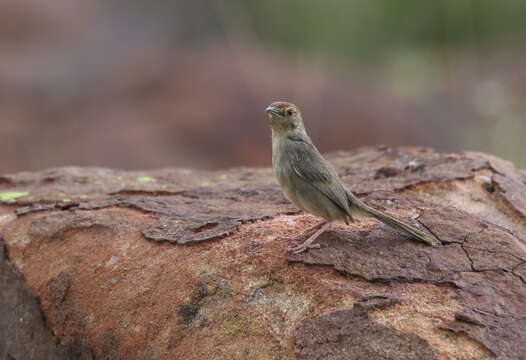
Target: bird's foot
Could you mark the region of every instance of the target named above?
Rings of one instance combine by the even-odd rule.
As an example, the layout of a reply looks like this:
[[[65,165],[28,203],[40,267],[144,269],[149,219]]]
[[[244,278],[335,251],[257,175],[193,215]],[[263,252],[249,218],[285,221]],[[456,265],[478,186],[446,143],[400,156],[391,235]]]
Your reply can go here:
[[[323,247],[328,247],[328,243],[323,242],[322,243],[310,244],[303,243],[298,246],[292,248],[288,248],[287,251],[297,254],[301,253],[307,250],[308,249],[319,249]]]
[[[316,244],[312,244],[318,237],[320,235],[330,227],[331,223],[332,222],[326,222],[326,223],[319,227],[319,229],[312,235],[306,240],[299,245],[295,247],[288,249],[288,251],[295,253],[293,254],[298,254],[308,249],[313,248],[318,248],[318,249],[322,246],[320,243]]]
[[[327,224],[327,221],[322,221],[320,222],[315,224],[306,229],[302,232],[291,237],[284,237],[279,240],[284,240],[292,242],[300,242],[307,238],[311,237],[314,233]]]
[[[290,237],[284,236],[279,238],[279,241],[289,242],[296,243],[301,242],[305,240],[305,236],[303,234],[299,234],[301,235],[289,236]]]

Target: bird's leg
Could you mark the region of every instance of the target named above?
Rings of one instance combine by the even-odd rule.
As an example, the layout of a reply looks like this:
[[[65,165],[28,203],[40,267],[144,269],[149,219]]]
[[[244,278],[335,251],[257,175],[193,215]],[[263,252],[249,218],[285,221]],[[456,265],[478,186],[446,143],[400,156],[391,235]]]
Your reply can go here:
[[[313,245],[311,245],[320,235],[328,229],[329,229],[332,223],[329,221],[330,222],[325,222],[317,231],[301,244],[298,246],[291,248],[287,249],[293,252],[296,254],[300,253],[304,251],[309,248],[315,247],[319,247],[319,244]]]
[[[286,239],[288,240],[297,241],[301,241],[304,237],[308,237],[312,235],[314,232],[327,223],[327,222],[328,221],[324,220],[311,226],[306,229],[300,233],[289,238]]]

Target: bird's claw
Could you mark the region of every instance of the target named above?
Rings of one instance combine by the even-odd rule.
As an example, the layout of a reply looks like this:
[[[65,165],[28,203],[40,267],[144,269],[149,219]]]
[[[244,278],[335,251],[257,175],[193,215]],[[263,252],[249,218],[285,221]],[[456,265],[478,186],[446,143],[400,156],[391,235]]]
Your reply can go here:
[[[290,242],[300,242],[304,240],[304,236],[295,236],[291,237],[282,237],[278,238],[279,241]]]
[[[328,244],[324,242],[319,243],[313,244],[307,246],[307,248],[318,249],[322,248],[323,247],[328,247]]]
[[[324,242],[320,243],[306,245],[302,244],[298,246],[291,248],[289,248],[286,250],[295,254],[299,254],[307,250],[308,249],[319,249],[323,247],[328,247],[328,244]]]

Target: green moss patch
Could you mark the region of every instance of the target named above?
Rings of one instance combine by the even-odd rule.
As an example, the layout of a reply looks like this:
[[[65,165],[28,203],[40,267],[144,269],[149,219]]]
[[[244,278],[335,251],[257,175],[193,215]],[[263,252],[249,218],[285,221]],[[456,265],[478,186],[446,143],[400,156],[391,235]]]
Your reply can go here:
[[[156,182],[156,179],[152,177],[148,176],[140,176],[142,177],[138,177],[136,180],[141,183]]]
[[[23,191],[12,191],[8,192],[0,192],[0,202],[9,203],[14,203],[18,198],[26,196],[30,193],[29,192]]]

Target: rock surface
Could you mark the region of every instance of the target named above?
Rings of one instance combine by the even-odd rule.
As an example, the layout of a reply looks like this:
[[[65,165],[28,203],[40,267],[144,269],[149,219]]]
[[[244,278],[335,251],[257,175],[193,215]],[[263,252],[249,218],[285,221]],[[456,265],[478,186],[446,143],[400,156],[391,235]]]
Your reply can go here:
[[[0,176],[0,359],[373,359],[526,359],[526,173],[495,157],[478,153],[440,154],[427,149],[378,147],[330,155],[344,182],[369,204],[435,235],[443,244],[436,249],[414,241],[369,218],[349,226],[339,225],[319,238],[329,246],[296,255],[285,252],[291,244],[283,239],[317,220],[298,211],[284,199],[270,169],[240,168],[213,172],[169,169],[145,172],[129,172],[97,168],[62,168]]]

